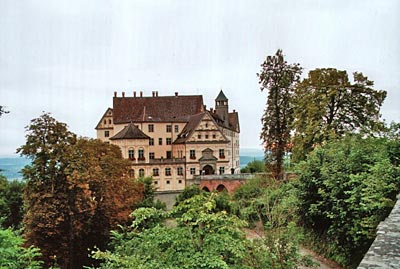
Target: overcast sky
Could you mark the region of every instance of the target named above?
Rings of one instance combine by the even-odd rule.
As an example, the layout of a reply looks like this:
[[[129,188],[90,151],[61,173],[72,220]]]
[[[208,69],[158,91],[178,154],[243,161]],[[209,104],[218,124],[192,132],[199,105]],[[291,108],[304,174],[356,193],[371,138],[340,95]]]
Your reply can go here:
[[[202,94],[207,107],[214,107],[214,100],[221,88],[229,99],[229,108],[239,111],[241,130],[241,147],[248,148],[260,147],[259,135],[261,128],[260,120],[266,101],[266,92],[260,92],[256,74],[266,56],[274,54],[278,48],[282,49],[289,63],[299,62],[305,69],[304,74],[315,68],[331,67],[347,70],[350,74],[355,71],[361,71],[375,82],[375,88],[388,90],[388,95],[382,110],[383,117],[388,121],[400,121],[400,0],[319,1],[233,1],[147,1],[81,1],[28,1],[0,0],[0,105],[5,105],[11,112],[0,117],[0,155],[10,155],[25,142],[24,129],[30,120],[41,115],[42,111],[50,112],[58,120],[67,123],[72,131],[82,136],[95,137],[95,126],[107,108],[112,106],[113,91],[124,92],[131,97],[133,91],[143,91],[147,97],[156,89],[160,95],[171,95],[177,91],[181,94]]]

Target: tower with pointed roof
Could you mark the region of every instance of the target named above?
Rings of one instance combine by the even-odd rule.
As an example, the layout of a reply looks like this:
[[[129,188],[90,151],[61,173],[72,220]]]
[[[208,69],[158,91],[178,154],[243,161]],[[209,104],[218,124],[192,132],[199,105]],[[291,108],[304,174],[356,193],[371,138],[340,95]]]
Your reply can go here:
[[[228,127],[228,116],[229,110],[228,103],[228,99],[225,95],[222,90],[221,90],[219,94],[215,100],[215,105],[216,113],[220,118],[222,120],[225,127]]]

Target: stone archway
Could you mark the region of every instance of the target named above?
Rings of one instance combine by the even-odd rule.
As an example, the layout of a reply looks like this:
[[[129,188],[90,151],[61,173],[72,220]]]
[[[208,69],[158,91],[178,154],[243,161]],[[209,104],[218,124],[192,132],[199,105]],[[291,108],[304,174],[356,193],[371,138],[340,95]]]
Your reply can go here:
[[[219,192],[227,191],[227,188],[222,184],[221,184],[217,186],[216,190]]]
[[[214,170],[212,166],[210,165],[205,165],[202,170],[203,170],[205,175],[212,175],[214,174]]]
[[[206,192],[210,192],[209,188],[205,186],[205,187],[202,188],[202,190]]]

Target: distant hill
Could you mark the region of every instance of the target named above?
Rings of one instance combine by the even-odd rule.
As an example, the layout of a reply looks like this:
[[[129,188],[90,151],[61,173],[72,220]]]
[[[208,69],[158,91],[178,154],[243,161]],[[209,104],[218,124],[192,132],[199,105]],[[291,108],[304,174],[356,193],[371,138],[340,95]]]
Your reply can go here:
[[[0,173],[4,175],[7,179],[11,180],[16,179],[22,179],[22,176],[20,172],[22,168],[30,163],[29,159],[24,158],[22,157],[16,156],[14,157],[3,157],[5,158],[0,157],[0,168],[1,172]],[[263,160],[263,152],[261,149],[247,148],[240,148],[240,167],[242,168],[246,166],[250,162],[254,160]]]
[[[20,172],[21,169],[27,165],[30,164],[30,160],[22,157],[13,157],[1,158],[0,156],[0,168],[1,172],[0,173],[10,180],[17,179],[22,179],[22,175]]]
[[[240,151],[240,167],[242,168],[246,166],[249,162],[256,160],[263,160],[264,158],[264,153],[262,149],[254,148],[241,148]]]

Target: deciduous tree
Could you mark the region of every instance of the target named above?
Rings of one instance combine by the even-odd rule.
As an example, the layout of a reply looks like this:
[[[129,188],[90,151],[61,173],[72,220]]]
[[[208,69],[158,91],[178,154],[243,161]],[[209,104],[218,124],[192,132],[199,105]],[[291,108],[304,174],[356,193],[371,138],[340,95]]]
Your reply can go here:
[[[267,57],[261,66],[262,70],[258,74],[261,91],[265,90],[268,92],[267,103],[261,120],[263,125],[261,134],[261,138],[264,144],[265,154],[265,158],[267,162],[267,168],[272,171],[275,177],[280,179],[282,178],[283,160],[286,148],[290,142],[290,137],[293,109],[291,101],[292,95],[295,87],[300,78],[302,68],[298,63],[290,64],[285,61],[282,50],[278,50],[275,55]]]
[[[140,199],[140,188],[126,177],[129,164],[123,157],[118,147],[104,143],[100,141],[81,138],[77,139],[75,134],[69,132],[66,124],[58,122],[47,113],[32,121],[27,128],[26,144],[19,148],[18,152],[32,160],[32,164],[23,169],[23,174],[27,184],[25,194],[26,214],[24,219],[25,233],[28,243],[40,247],[43,255],[43,259],[48,265],[55,261],[63,268],[81,268],[87,261],[88,249],[96,245],[102,248],[107,241],[109,231],[119,223],[126,222],[135,202]]]
[[[307,228],[313,231],[329,244],[334,246],[331,253],[325,253],[337,258],[340,263],[357,265],[375,237],[375,230],[377,226],[388,214],[396,201],[396,196],[400,189],[400,170],[391,153],[399,154],[388,150],[393,145],[385,139],[369,138],[365,139],[358,136],[352,136],[338,141],[330,142],[325,145],[314,150],[305,161],[300,163],[298,169],[300,182],[299,186],[300,210],[301,218]]]
[[[8,181],[4,176],[0,174],[0,224],[5,228],[11,227],[14,228],[19,228],[21,224],[23,216],[23,191],[26,183],[16,180],[12,181]]]
[[[354,83],[350,82],[346,71],[343,71],[332,68],[324,68],[310,71],[307,78],[297,85],[295,90],[294,109],[294,121],[293,128],[295,129],[294,146],[294,159],[298,160],[302,160],[316,145],[320,145],[329,140],[342,136],[347,132],[361,132],[368,133],[379,131],[383,126],[380,120],[380,108],[386,96],[386,92],[374,89],[373,82],[361,73],[355,72],[353,75]]]
[[[23,247],[24,242],[22,236],[15,231],[9,228],[4,230],[0,228],[0,268],[27,269],[25,268],[34,269],[38,269],[42,268],[42,262],[36,260],[36,258],[40,256],[40,250],[37,248],[31,246],[27,247]]]

